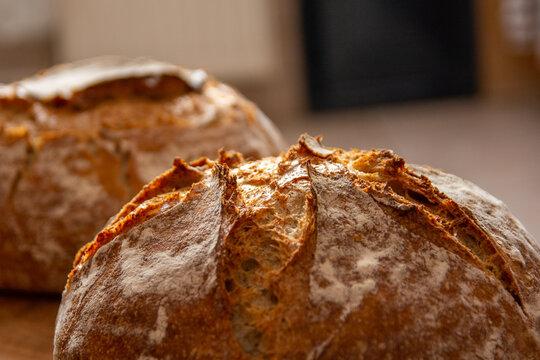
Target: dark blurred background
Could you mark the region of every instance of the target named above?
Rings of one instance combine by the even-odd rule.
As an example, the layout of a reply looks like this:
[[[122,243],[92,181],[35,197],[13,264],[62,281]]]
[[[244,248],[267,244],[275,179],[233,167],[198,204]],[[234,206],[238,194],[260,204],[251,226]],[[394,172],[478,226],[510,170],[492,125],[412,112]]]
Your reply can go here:
[[[349,148],[391,148],[410,162],[428,164],[457,174],[476,183],[504,201],[536,238],[540,238],[540,95],[540,0],[452,0],[440,1],[414,0],[227,0],[162,0],[154,2],[143,0],[0,0],[0,82],[10,82],[59,62],[107,54],[154,57],[192,67],[202,67],[222,80],[231,83],[253,100],[271,117],[291,144],[303,132],[324,136],[327,145]]]
[[[385,0],[376,1],[368,0],[347,1],[304,0],[302,4],[303,34],[308,74],[309,104],[312,109],[337,108],[347,106],[359,106],[473,94],[476,89],[473,4],[468,0],[443,1],[439,2],[420,0],[397,1]]]

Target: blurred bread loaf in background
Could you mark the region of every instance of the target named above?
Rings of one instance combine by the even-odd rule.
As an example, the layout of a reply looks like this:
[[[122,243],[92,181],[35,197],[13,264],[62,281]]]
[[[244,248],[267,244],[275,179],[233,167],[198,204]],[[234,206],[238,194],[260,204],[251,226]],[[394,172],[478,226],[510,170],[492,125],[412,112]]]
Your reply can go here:
[[[203,70],[188,70],[172,64],[143,58],[135,59],[103,57],[55,66],[32,77],[0,87],[0,203],[4,212],[0,222],[0,288],[27,291],[59,292],[63,287],[76,251],[99,231],[110,217],[146,183],[171,166],[173,158],[180,156],[191,161],[203,156],[215,159],[220,148],[239,151],[252,159],[279,153],[284,146],[281,136],[274,126],[258,108],[232,88],[211,78]]]

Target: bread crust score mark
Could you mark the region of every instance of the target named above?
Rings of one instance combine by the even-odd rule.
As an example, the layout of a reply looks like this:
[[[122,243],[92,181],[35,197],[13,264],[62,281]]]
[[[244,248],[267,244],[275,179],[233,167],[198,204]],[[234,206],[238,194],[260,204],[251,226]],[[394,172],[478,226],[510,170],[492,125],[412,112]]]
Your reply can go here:
[[[161,358],[169,354],[185,358],[376,358],[385,356],[450,358],[455,356],[483,358],[533,358],[540,350],[539,247],[500,204],[456,177],[451,183],[467,195],[451,198],[437,188],[430,179],[448,187],[446,175],[436,170],[411,166],[389,151],[347,151],[323,147],[318,140],[303,134],[298,143],[280,157],[248,162],[238,154],[222,152],[217,161],[202,159],[189,164],[177,159],[173,168],[146,186],[93,241],[80,251],[63,296],[55,337],[55,353],[58,359],[92,355],[96,345],[108,344],[106,356],[113,357],[126,349],[117,342],[126,340],[134,353]],[[488,228],[489,216],[503,214],[506,219],[497,233]]]

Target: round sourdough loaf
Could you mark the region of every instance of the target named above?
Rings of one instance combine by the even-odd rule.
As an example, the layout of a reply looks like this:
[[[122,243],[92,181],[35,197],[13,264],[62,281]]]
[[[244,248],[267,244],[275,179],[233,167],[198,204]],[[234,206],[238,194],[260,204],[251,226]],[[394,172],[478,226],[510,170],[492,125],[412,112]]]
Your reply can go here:
[[[279,153],[284,145],[276,129],[257,107],[228,86],[212,79],[202,70],[190,71],[171,64],[145,59],[128,59],[107,57],[56,66],[30,78],[0,87],[0,205],[2,209],[0,220],[0,288],[30,291],[60,292],[64,286],[76,252],[104,226],[108,218],[113,215],[149,181],[171,166],[171,160],[178,155],[191,161],[203,156],[216,157],[220,147],[245,152],[248,157],[257,158]]]
[[[218,161],[200,160],[189,164],[177,158],[174,167],[147,185],[93,241],[80,250],[63,296],[56,323],[54,354],[56,359],[116,358],[137,359],[432,359],[451,358],[474,359],[533,359],[540,355],[540,248],[501,202],[471,183],[428,167],[408,166],[390,151],[348,151],[322,147],[318,140],[305,135],[285,154],[256,161],[244,161],[240,154],[222,152]]]

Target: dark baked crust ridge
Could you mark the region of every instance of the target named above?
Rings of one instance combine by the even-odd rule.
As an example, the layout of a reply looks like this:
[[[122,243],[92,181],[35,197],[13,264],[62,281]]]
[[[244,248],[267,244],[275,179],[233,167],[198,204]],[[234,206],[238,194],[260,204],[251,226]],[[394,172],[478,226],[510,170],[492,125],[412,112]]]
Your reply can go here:
[[[400,195],[388,185],[388,179],[397,179],[405,171],[423,184],[420,190],[412,181],[404,184],[416,191],[424,190],[426,198],[436,189],[406,167],[389,152],[344,152],[338,149],[327,149],[330,153],[311,148],[303,141],[280,158],[235,164],[230,173],[229,195],[220,194],[224,200],[224,209],[236,214],[223,236],[216,260],[219,265],[216,273],[221,291],[210,306],[202,297],[175,298],[177,302],[187,301],[199,304],[190,319],[168,317],[166,336],[185,330],[190,332],[198,322],[223,324],[223,337],[230,341],[227,354],[207,343],[216,339],[203,337],[194,341],[184,338],[182,354],[188,353],[193,358],[362,358],[387,356],[449,358],[457,354],[466,358],[526,358],[540,351],[538,316],[538,304],[530,300],[538,297],[539,290],[533,286],[523,293],[523,310],[497,275],[485,267],[485,263],[448,230],[443,210],[459,206],[441,193],[437,194],[442,200],[434,210]],[[95,270],[91,277],[87,273],[98,256],[107,250],[100,250],[81,264],[81,271],[73,277],[64,297],[72,298],[83,281],[112,276],[107,269]],[[120,243],[126,240],[121,234],[101,249],[117,246],[119,255],[103,255],[102,262],[117,267],[129,260]],[[62,344],[74,333],[66,324],[82,330],[87,324],[73,324],[59,317],[55,342]],[[99,296],[122,298],[122,282],[127,277],[115,272],[116,282]],[[143,253],[130,253],[133,258],[160,256],[171,248],[147,246]],[[191,188],[204,192],[211,187],[210,170],[203,170],[207,174]],[[153,320],[144,325],[144,329],[156,330],[159,311],[152,307],[148,312]],[[86,312],[100,311],[102,300],[96,299],[79,308]],[[144,222],[125,233],[134,233],[130,240],[133,244],[147,241],[135,233],[148,223]],[[109,338],[111,357],[121,348],[115,344],[130,337],[123,334],[122,338]],[[72,314],[75,308],[64,299],[61,314]],[[528,259],[539,258],[535,248],[522,248]],[[71,355],[73,350],[55,344],[56,354]],[[158,301],[150,297],[140,299],[138,313],[149,303]],[[516,271],[514,280],[521,287],[529,281]],[[119,303],[125,318],[132,319],[134,313]],[[526,262],[525,267],[536,274],[538,262]],[[146,355],[164,356],[149,345]],[[91,336],[78,332],[88,344],[95,344]],[[198,199],[186,197],[182,201],[188,206]],[[148,345],[153,336],[136,339]],[[148,222],[166,220],[159,214]],[[111,322],[103,318],[100,326]],[[513,243],[514,238],[500,240]],[[217,308],[220,314],[210,313]]]

